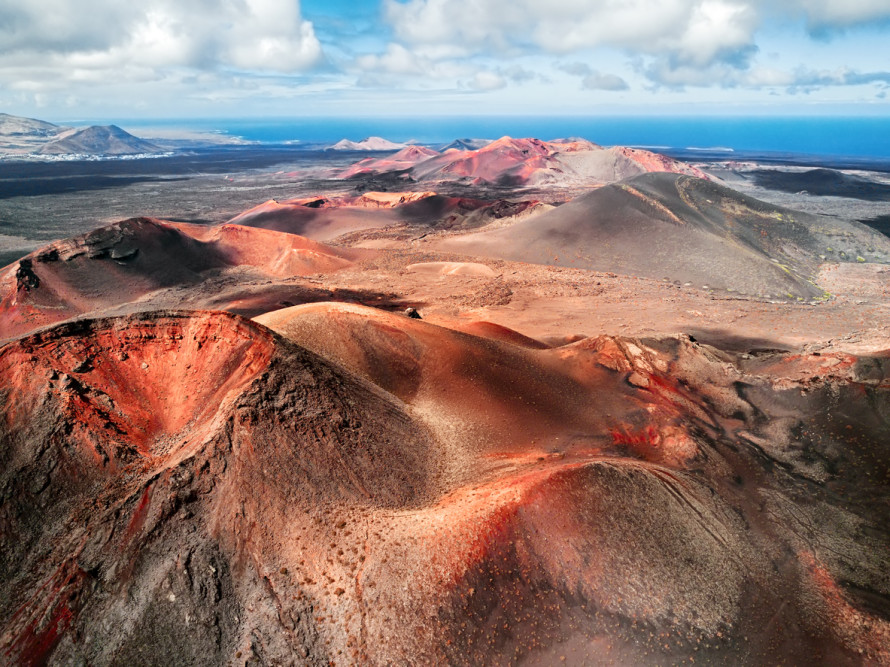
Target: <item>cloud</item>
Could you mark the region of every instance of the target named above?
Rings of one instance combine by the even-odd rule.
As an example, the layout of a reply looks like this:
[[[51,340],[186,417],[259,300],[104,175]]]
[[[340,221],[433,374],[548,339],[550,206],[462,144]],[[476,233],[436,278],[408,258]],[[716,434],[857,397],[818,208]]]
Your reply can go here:
[[[586,89],[592,90],[613,91],[619,91],[628,90],[629,86],[625,80],[617,75],[609,74],[605,74],[595,71],[582,79],[582,86]]]
[[[736,69],[724,63],[719,63],[705,69],[690,67],[669,67],[662,63],[653,63],[644,69],[644,75],[658,86],[677,89],[688,87],[712,87],[717,80],[723,88],[771,89],[784,88],[789,94],[808,93],[825,87],[858,86],[877,84],[890,84],[890,71],[878,71],[862,72],[847,68],[840,68],[833,70],[817,70],[801,67],[793,71],[767,67],[754,67],[743,70]]]
[[[558,69],[571,75],[581,77],[581,83],[582,87],[588,90],[615,91],[629,90],[629,85],[623,78],[613,74],[603,73],[590,67],[587,63],[577,62],[572,63],[565,63],[557,65]]]
[[[786,4],[790,5],[789,9],[797,9],[803,12],[811,29],[820,31],[841,29],[877,21],[890,21],[890,4],[885,0],[797,0]]]
[[[526,69],[518,65],[514,65],[500,71],[503,76],[514,83],[522,83],[542,78],[540,74]]]
[[[356,65],[361,69],[367,71],[385,72],[391,74],[410,74],[419,75],[431,69],[432,64],[428,59],[418,57],[400,44],[390,43],[383,54],[369,54],[361,56],[356,59]]]
[[[858,72],[844,68],[832,71],[823,70],[819,71],[800,68],[793,75],[788,85],[788,94],[796,94],[800,93],[809,94],[816,90],[826,87],[868,85],[873,84],[890,84],[890,72],[886,71],[866,72]]]
[[[877,21],[890,21],[890,4],[885,0],[599,0],[594,2],[582,0],[550,0],[546,3],[533,0],[384,0],[384,15],[393,28],[398,40],[411,45],[458,44],[466,53],[534,46],[552,53],[566,53],[589,47],[610,46],[651,53],[668,52],[681,59],[692,62],[710,62],[724,54],[752,44],[754,33],[766,17],[804,18],[812,29],[826,30],[841,29]]]
[[[458,82],[469,77],[474,77],[482,70],[479,66],[464,62],[447,61],[439,61],[412,52],[401,45],[390,42],[383,53],[362,55],[355,58],[352,64],[345,66],[349,71],[359,74],[355,84],[364,88],[379,88],[402,89],[410,88],[423,89],[444,85],[457,86]],[[472,89],[483,90],[486,83],[484,76],[477,86],[473,85],[474,78],[469,85]]]
[[[812,34],[829,35],[876,22],[890,22],[889,0],[597,0],[550,0],[546,3],[533,0],[384,0],[384,14],[397,41],[416,53],[431,54],[438,50],[452,58],[501,57],[534,54],[582,54],[606,48],[646,62],[638,71],[659,87],[716,86],[730,88],[745,85],[760,86],[765,73],[756,69],[758,31],[768,23],[790,25],[804,21]],[[600,90],[623,90],[628,83],[619,77],[570,66],[565,72],[584,78],[584,87]]]
[[[734,57],[752,47],[754,33],[759,24],[758,14],[753,5],[742,0],[604,0],[594,3],[577,0],[552,0],[546,3],[524,0],[384,0],[385,14],[398,41],[415,48],[448,45],[462,50],[465,55],[494,52],[506,53],[531,50],[560,54],[603,46],[629,50],[639,53],[670,56],[676,62],[706,65],[718,60]]]
[[[506,82],[504,78],[497,73],[485,71],[479,72],[469,81],[468,86],[475,91],[486,92],[502,89],[506,86]]]
[[[571,75],[582,77],[591,74],[592,70],[590,66],[585,63],[579,62],[575,62],[571,63],[565,63],[557,65],[557,69],[558,69]]]
[[[66,52],[108,49],[118,41],[117,36],[131,24],[140,13],[135,4],[114,2],[110,0],[79,3],[47,0],[24,3],[16,0],[0,0],[0,42],[5,53],[27,50],[33,52]]]
[[[301,18],[299,2],[292,0],[195,0],[187,3],[174,0],[132,3],[115,0],[30,0],[26,3],[15,0],[0,0],[0,37],[4,58],[19,53],[27,54],[35,65],[57,64],[70,57],[79,67],[108,68],[130,65],[149,67],[227,68],[289,73],[303,71],[315,65],[323,55],[312,25]]]
[[[242,102],[244,111],[270,113],[275,101],[301,96],[308,108],[345,99],[378,100],[384,112],[394,93],[415,100],[434,95],[459,110],[476,96],[467,93],[506,90],[484,98],[487,106],[543,108],[559,95],[561,104],[587,109],[594,91],[633,91],[626,95],[598,95],[598,102],[644,101],[656,91],[691,89],[686,100],[705,99],[704,89],[722,89],[714,99],[744,99],[745,90],[784,94],[850,86],[878,86],[890,84],[879,47],[881,35],[890,34],[890,0],[493,0],[147,0],[0,0],[0,94],[24,110],[39,101],[51,108],[78,107],[82,115],[111,113],[110,109],[135,109],[140,104],[172,114],[183,108],[216,115],[227,100]],[[807,43],[815,36],[837,40],[812,50]],[[808,53],[806,68],[795,69],[802,53]]]

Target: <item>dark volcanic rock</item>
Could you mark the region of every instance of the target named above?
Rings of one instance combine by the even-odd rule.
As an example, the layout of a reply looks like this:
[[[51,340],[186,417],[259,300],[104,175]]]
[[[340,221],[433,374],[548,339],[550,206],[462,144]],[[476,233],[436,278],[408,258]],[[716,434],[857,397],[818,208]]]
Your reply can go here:
[[[30,259],[24,259],[19,262],[15,275],[17,291],[29,291],[40,286],[40,280],[33,270],[33,261]]]
[[[801,172],[772,169],[759,169],[751,172],[757,185],[765,188],[792,193],[805,192],[813,195],[843,197],[872,201],[890,201],[890,185],[874,182],[856,175],[845,173],[830,169],[820,168]]]

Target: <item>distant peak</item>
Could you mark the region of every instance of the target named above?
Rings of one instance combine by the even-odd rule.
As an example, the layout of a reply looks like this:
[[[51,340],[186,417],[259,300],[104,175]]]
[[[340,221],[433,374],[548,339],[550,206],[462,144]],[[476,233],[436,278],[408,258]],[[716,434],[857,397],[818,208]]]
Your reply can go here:
[[[332,150],[358,150],[377,151],[398,150],[406,147],[407,144],[393,142],[381,137],[371,136],[356,142],[345,138],[329,147]]]

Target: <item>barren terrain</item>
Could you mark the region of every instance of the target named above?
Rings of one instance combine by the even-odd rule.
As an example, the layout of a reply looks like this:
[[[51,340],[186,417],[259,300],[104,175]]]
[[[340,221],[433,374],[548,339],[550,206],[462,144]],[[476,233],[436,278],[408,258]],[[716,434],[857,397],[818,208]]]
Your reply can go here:
[[[9,664],[719,664],[890,664],[890,239],[851,218],[799,211],[787,198],[770,204],[728,187],[729,179],[645,151],[631,153],[589,145],[505,140],[440,154],[414,151],[304,167],[302,171],[234,176],[270,188],[236,211],[224,203],[198,225],[154,211],[46,243],[0,270],[0,656]],[[562,183],[556,176],[567,163],[578,167]]]

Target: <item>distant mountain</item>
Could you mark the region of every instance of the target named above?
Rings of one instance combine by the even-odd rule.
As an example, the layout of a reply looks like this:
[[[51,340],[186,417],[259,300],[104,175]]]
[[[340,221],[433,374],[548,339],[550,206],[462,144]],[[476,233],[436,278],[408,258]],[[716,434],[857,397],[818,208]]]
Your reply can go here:
[[[464,151],[477,150],[486,146],[493,141],[489,139],[485,139],[461,138],[462,139],[457,139],[446,145],[442,146],[438,151],[443,152],[450,150],[457,150]]]
[[[52,137],[66,130],[66,128],[44,121],[0,113],[0,137]]]
[[[43,155],[83,154],[94,155],[120,155],[154,153],[163,151],[155,145],[132,135],[114,125],[108,126],[93,126],[68,132],[44,144],[36,153]]]
[[[328,150],[361,151],[387,151],[391,150],[396,151],[407,147],[407,144],[401,143],[395,143],[380,137],[370,137],[357,142],[346,139],[344,139],[329,147]]]
[[[49,141],[71,129],[40,120],[0,113],[0,155],[26,155],[34,153]]]

